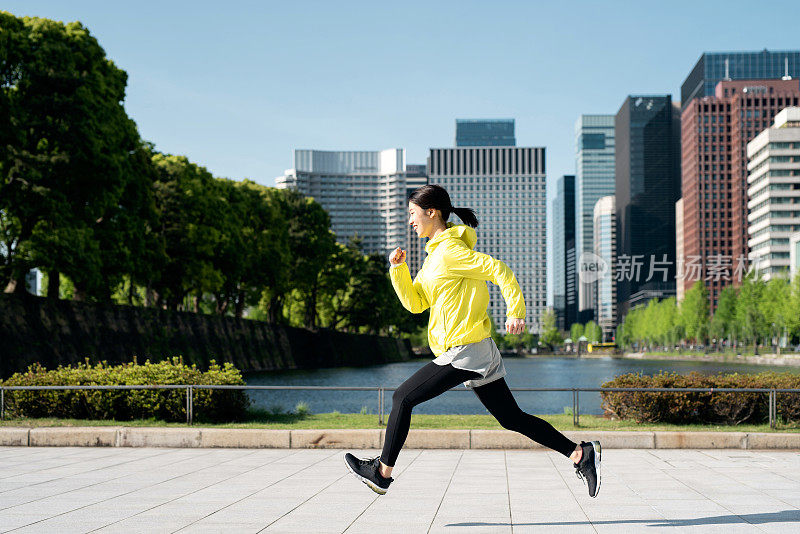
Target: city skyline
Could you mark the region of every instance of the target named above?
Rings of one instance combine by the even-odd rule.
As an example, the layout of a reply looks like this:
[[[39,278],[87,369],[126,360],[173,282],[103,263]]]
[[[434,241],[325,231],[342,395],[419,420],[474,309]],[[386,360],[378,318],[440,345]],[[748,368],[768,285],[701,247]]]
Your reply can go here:
[[[772,3],[770,12],[782,15],[775,24],[749,25],[753,5],[743,2],[688,3],[654,6],[643,12],[588,3],[566,6],[505,2],[506,9],[475,3],[440,2],[434,5],[412,2],[397,6],[351,1],[346,8],[320,3],[295,4],[227,2],[223,11],[214,2],[195,2],[191,14],[181,5],[148,2],[110,7],[97,1],[8,0],[2,8],[18,16],[36,16],[83,23],[120,68],[129,74],[125,106],[144,138],[155,143],[156,150],[186,156],[218,176],[255,181],[271,187],[289,166],[295,148],[340,151],[405,147],[409,162],[424,162],[431,147],[452,145],[455,118],[515,118],[517,145],[547,147],[547,204],[553,202],[556,178],[575,173],[573,123],[582,114],[614,114],[627,94],[670,94],[678,102],[683,82],[705,52],[722,52],[797,49],[795,33],[789,21],[800,17],[800,4],[788,1]],[[552,273],[548,273],[548,301],[552,292]]]

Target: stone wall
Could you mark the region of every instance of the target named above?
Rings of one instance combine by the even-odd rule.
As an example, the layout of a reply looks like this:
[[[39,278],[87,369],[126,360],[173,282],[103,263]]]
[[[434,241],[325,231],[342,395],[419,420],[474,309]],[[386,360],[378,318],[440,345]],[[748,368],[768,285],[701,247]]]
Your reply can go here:
[[[408,360],[412,355],[409,341],[377,336],[350,334],[328,330],[312,331],[244,319],[125,306],[91,304],[62,300],[57,301],[26,295],[0,294],[0,377],[4,378],[37,362],[48,368],[83,362],[86,357],[93,362],[104,360],[113,363],[149,360],[156,361],[173,356],[182,356],[186,362],[205,368],[211,359],[221,362],[230,362],[243,371],[256,371],[366,365]]]

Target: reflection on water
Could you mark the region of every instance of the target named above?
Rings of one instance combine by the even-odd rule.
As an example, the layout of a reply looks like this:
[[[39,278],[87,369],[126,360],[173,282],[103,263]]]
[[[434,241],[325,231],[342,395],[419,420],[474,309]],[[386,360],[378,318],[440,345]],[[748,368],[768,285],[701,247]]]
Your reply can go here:
[[[770,370],[800,372],[798,368],[707,362],[636,360],[614,358],[586,359],[544,357],[526,359],[505,357],[504,362],[508,373],[506,380],[510,387],[598,387],[604,382],[620,374],[635,372],[651,375],[663,370],[684,373],[696,371],[706,374],[722,372],[754,373]],[[248,384],[261,385],[375,386],[396,387],[430,360],[415,360],[410,362],[394,363],[361,368],[334,368],[310,370],[251,373],[245,377]],[[356,413],[364,410],[374,414],[378,412],[378,391],[300,391],[276,390],[272,391],[249,391],[254,407],[270,409],[292,410],[300,402],[306,402],[314,413],[338,411],[342,413]],[[460,386],[457,391],[452,391],[416,407],[414,413],[437,414],[480,414],[487,413],[473,393]],[[572,406],[572,392],[513,392],[522,409],[530,413],[541,414],[563,413],[565,408]],[[580,412],[590,414],[601,414],[599,393],[581,393],[580,398]],[[384,413],[391,409],[391,392],[386,392]]]

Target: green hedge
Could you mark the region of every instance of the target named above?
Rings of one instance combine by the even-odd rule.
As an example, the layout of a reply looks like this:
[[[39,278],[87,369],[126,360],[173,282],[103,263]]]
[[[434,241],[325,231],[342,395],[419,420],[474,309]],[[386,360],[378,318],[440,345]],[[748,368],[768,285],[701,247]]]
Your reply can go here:
[[[153,418],[166,421],[186,421],[186,389],[170,390],[76,390],[54,391],[5,391],[6,418],[33,418],[48,417],[78,419],[112,419],[121,421]],[[62,385],[128,385],[189,384],[244,385],[241,372],[228,363],[221,366],[212,361],[207,372],[202,372],[194,365],[185,365],[179,357],[155,363],[147,361],[143,364],[131,363],[113,366],[103,362],[93,366],[88,363],[48,370],[38,364],[31,365],[25,373],[16,373],[2,384],[5,386]],[[244,391],[195,389],[193,393],[194,419],[199,421],[220,422],[242,420],[249,405],[249,399]]]
[[[768,405],[768,393],[745,393],[723,392],[706,393],[692,392],[661,393],[655,392],[601,392],[602,406],[607,416],[615,416],[621,419],[632,419],[641,423],[668,423],[681,424],[704,423],[733,425],[747,423],[757,424],[767,422],[769,418]],[[606,387],[649,387],[660,388],[681,387],[704,388],[753,388],[800,389],[800,374],[767,372],[758,374],[732,374],[704,375],[694,372],[685,375],[663,372],[653,376],[634,374],[619,375],[601,386]],[[778,393],[776,399],[778,418],[788,423],[800,423],[800,394],[790,393]]]

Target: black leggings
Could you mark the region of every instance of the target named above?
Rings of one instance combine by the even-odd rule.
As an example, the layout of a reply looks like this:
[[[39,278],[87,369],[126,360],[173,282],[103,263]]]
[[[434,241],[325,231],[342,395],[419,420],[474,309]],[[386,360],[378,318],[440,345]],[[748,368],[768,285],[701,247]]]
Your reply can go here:
[[[393,467],[408,434],[413,407],[437,396],[466,381],[481,377],[477,372],[454,368],[451,364],[443,366],[430,362],[401,384],[394,394],[392,410],[388,420],[381,460],[385,465]],[[578,446],[544,420],[526,413],[519,408],[504,379],[502,378],[473,389],[475,393],[486,408],[504,428],[518,432],[538,443],[569,457]]]

